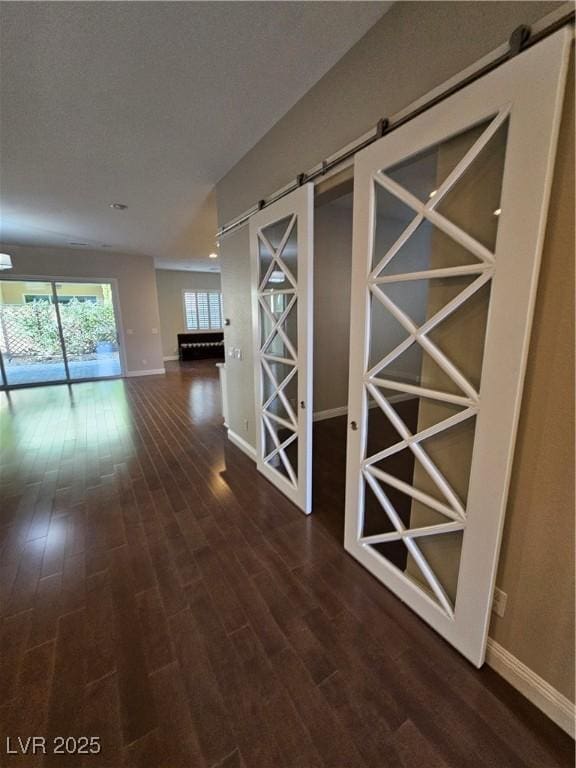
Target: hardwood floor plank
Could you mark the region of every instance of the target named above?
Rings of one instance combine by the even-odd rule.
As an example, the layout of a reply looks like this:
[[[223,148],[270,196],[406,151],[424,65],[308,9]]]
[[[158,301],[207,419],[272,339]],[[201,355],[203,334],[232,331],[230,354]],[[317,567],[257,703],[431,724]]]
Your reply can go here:
[[[344,610],[344,604],[335,591],[331,590],[322,578],[321,574],[316,565],[311,563],[308,563],[293,570],[293,574],[298,578],[322,608],[329,618],[333,618]]]
[[[9,707],[6,702],[0,720],[0,734],[3,753],[7,736],[14,742],[19,736],[24,742],[30,735],[42,735],[46,732],[49,698],[52,681],[55,652],[55,642],[49,642],[27,651],[23,657],[18,678],[17,695]],[[42,765],[43,757],[42,753],[10,756],[0,753],[1,758],[0,765],[31,768]]]
[[[246,765],[242,758],[241,753],[236,749],[233,753],[226,758],[214,768],[246,768]]]
[[[66,517],[66,538],[65,557],[71,557],[80,554],[85,551],[86,521],[86,508],[85,504],[79,504],[67,510]]]
[[[53,515],[50,521],[46,537],[41,573],[42,578],[63,572],[64,557],[66,550],[66,542],[68,534],[68,515],[63,515],[57,516]]]
[[[123,739],[120,724],[120,705],[118,693],[118,681],[116,675],[112,673],[90,683],[86,687],[84,697],[84,735],[89,737],[93,735],[98,737],[101,751],[97,754],[86,754],[82,756],[81,765],[88,768],[96,763],[105,766],[120,766],[123,758]]]
[[[223,567],[217,555],[210,546],[206,546],[196,552],[195,557],[204,581],[209,590],[221,620],[227,631],[231,632],[246,625],[247,618],[240,604],[228,584]]]
[[[166,617],[158,589],[157,587],[139,593],[136,597],[148,672],[151,673],[174,662],[175,658]]]
[[[150,677],[155,699],[156,707],[159,714],[159,727],[161,731],[166,749],[165,762],[173,768],[188,768],[192,766],[202,768],[207,765],[202,755],[193,721],[192,720],[187,698],[183,685],[178,664],[172,663],[154,672]]]
[[[169,619],[169,625],[186,691],[194,725],[206,764],[211,766],[230,754],[237,746],[229,725],[229,719],[205,649],[199,639],[190,613],[190,609],[186,608]]]
[[[299,768],[304,765],[308,768],[321,768],[324,763],[315,747],[295,706],[282,688],[259,643],[256,635],[251,628],[245,627],[232,634],[232,639],[246,679],[244,696],[248,699],[248,707],[258,725],[261,741],[266,733],[269,740],[270,754],[269,759],[275,760],[276,764],[291,768]],[[251,752],[245,751],[248,760]],[[258,765],[258,757],[254,760]]]
[[[272,657],[287,646],[289,641],[275,620],[266,603],[259,591],[251,579],[238,577],[234,587],[234,592],[253,630],[258,634],[259,640],[267,655]]]
[[[136,601],[129,569],[126,547],[111,552],[111,590],[114,615],[116,665],[120,696],[120,706],[124,744],[127,745],[143,737],[157,726],[157,716],[150,687],[142,642],[142,631],[138,619]]]
[[[249,765],[282,765],[277,743],[274,739],[267,724],[262,720],[261,700],[253,693],[254,682],[253,677],[245,667],[235,648],[233,637],[228,635],[222,624],[207,589],[201,584],[187,591],[190,597],[190,627],[202,644],[202,650],[209,662],[224,706],[230,720],[234,737]]]
[[[175,518],[164,525],[164,530],[170,554],[182,587],[193,583],[200,578],[200,572],[191,550],[180,528],[179,522]]]
[[[423,766],[430,768],[449,768],[449,766],[438,753],[430,742],[426,740],[415,725],[409,719],[398,729],[391,739],[395,753],[396,765],[402,768],[419,768]]]
[[[408,652],[395,662],[399,667],[406,685],[411,685],[411,698],[405,703],[412,720],[418,715],[418,729],[430,741],[438,745],[438,751],[447,758],[451,758],[452,762],[465,768],[473,765],[481,754],[486,768],[537,768],[538,763],[530,759],[528,763],[517,753],[513,742],[504,740],[492,727],[482,727],[481,721],[474,708],[461,696],[448,695],[442,683],[442,678],[435,674],[421,658],[412,652]],[[451,742],[443,735],[449,732],[458,733],[458,739]],[[422,710],[425,706],[429,717],[424,721],[422,717]]]
[[[86,585],[87,630],[86,647],[86,681],[90,683],[116,671],[116,645],[118,641],[110,581],[110,577],[107,571],[101,571],[87,578]]]
[[[174,615],[187,606],[185,595],[170,555],[166,542],[163,537],[163,528],[155,521],[153,525],[149,524],[147,532],[149,553],[164,606],[165,611],[167,616]]]
[[[305,616],[305,621],[322,646],[330,652],[343,677],[347,679],[355,692],[353,697],[357,703],[361,702],[365,712],[365,720],[370,720],[369,716],[374,708],[379,725],[394,731],[407,717],[403,709],[401,691],[394,688],[395,678],[380,676],[381,669],[378,665],[383,654],[371,636],[370,627],[366,626],[360,627],[351,615],[345,611],[339,614],[334,620],[329,620],[321,610],[314,610]]]
[[[55,573],[54,575],[43,578],[39,581],[33,612],[32,625],[28,641],[28,647],[33,647],[55,639],[57,634],[58,619],[61,614],[62,592],[62,573]]]
[[[84,553],[65,558],[63,567],[62,580],[61,614],[75,611],[85,606],[86,596],[86,558]]]
[[[160,728],[156,728],[126,747],[124,753],[123,768],[164,768],[165,763],[166,751],[165,741]]]
[[[4,619],[0,622],[0,689],[3,703],[11,700],[17,693],[17,681],[21,663],[27,646],[32,619],[32,610],[27,610]]]
[[[254,576],[254,581],[277,624],[307,668],[313,680],[318,683],[333,673],[336,669],[332,660],[306,624],[301,621],[293,605],[277,585],[271,574],[264,572]]]
[[[85,626],[86,614],[84,609],[66,614],[59,619],[55,651],[54,673],[51,688],[48,720],[46,731],[47,740],[52,744],[56,736],[72,736],[77,737],[84,734],[84,694],[86,681],[85,664]],[[60,755],[49,749],[44,760],[44,765],[56,768],[63,765],[73,765],[77,763],[78,757],[70,754]]]
[[[337,721],[330,707],[308,674],[304,666],[293,651],[286,649],[279,654],[274,664],[274,670],[293,701],[294,705],[303,715],[304,721],[313,743],[327,768],[340,768],[344,765],[350,768],[363,767],[367,765],[354,745],[349,733],[344,730],[341,723]]]
[[[25,543],[22,548],[18,570],[13,583],[10,596],[5,609],[6,616],[26,610],[32,607],[41,573],[42,563],[45,545],[45,537],[41,537]]]

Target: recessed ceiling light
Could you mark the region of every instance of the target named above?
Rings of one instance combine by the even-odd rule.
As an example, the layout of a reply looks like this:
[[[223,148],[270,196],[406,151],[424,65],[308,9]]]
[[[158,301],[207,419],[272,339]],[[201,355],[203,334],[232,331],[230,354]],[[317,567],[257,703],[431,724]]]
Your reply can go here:
[[[432,190],[429,195],[429,198],[433,198],[436,195],[437,191],[438,190]]]
[[[109,205],[112,209],[119,210],[123,210],[127,209],[128,205],[116,202],[114,202]]]
[[[218,258],[218,254],[213,252],[214,253],[210,253],[209,256],[210,259],[214,259]]]
[[[501,214],[501,209],[499,208],[493,212],[493,215],[498,216]]]

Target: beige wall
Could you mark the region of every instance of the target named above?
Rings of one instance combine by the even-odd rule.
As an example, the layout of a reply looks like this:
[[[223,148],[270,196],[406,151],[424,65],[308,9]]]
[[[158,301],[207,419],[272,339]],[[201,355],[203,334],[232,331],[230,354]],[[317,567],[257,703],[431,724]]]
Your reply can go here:
[[[334,203],[315,208],[314,241],[314,354],[313,363],[314,373],[313,386],[314,412],[322,411],[345,406],[348,400],[348,349],[350,329],[350,288],[352,249],[352,210],[339,207]]]
[[[226,254],[221,274],[224,314],[231,324],[224,329],[226,350],[232,347],[242,349],[242,359],[226,357],[228,404],[228,422],[230,429],[254,446],[256,442],[254,419],[254,386],[252,342],[251,291],[248,227],[243,227],[226,238],[225,245],[221,242],[220,251],[221,261],[224,261],[223,250]]]
[[[156,281],[160,319],[162,346],[164,358],[173,358],[178,356],[177,339],[177,334],[186,332],[185,320],[183,306],[183,290],[221,290],[220,273],[168,270],[156,270]]]
[[[352,194],[315,208],[314,239],[314,413],[348,405],[348,398],[350,316],[350,294],[352,259]],[[390,324],[390,316],[379,302],[372,302],[372,339],[370,359],[375,361],[381,359],[406,337],[400,325]],[[390,374],[416,384],[421,361],[419,350],[414,348],[388,369]],[[426,305],[427,284],[418,282],[411,285],[410,294],[402,293],[403,308],[415,319]],[[421,229],[404,245],[403,258],[408,259],[414,269],[426,256],[425,241],[429,236]],[[380,216],[379,227],[385,228],[389,219]]]
[[[492,619],[491,636],[569,698],[574,699],[574,578],[573,397],[573,183],[572,128],[565,123],[554,190],[514,470],[497,584],[509,594],[506,617]],[[221,225],[374,125],[379,118],[394,113],[504,42],[518,24],[534,22],[561,4],[557,3],[527,2],[420,3],[399,1],[379,23],[259,142],[216,187]],[[254,445],[253,382],[251,343],[249,243],[246,226],[223,240],[221,247],[224,305],[232,326],[226,330],[227,343],[243,348],[244,360],[228,361],[230,427]]]
[[[526,378],[497,584],[508,594],[508,606],[504,618],[492,617],[491,636],[574,702],[574,612],[575,598],[574,575],[575,530],[574,459],[574,245],[575,241],[574,108],[574,80],[572,59],[571,77],[568,83],[538,291]]]
[[[117,280],[119,302],[122,327],[120,332],[126,359],[126,373],[163,369],[163,362],[160,338],[160,324],[153,259],[149,257],[99,251],[16,246],[6,246],[2,249],[12,255],[14,268],[9,272],[12,277],[47,277],[79,279],[97,278]]]

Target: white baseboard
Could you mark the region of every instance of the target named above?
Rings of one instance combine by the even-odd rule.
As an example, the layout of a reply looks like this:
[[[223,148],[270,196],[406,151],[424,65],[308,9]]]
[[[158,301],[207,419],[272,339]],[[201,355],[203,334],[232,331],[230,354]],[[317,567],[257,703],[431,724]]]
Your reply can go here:
[[[333,418],[348,414],[348,406],[341,406],[335,408],[314,412],[313,417],[313,421],[319,421]]]
[[[135,377],[151,375],[161,375],[166,373],[165,369],[163,366],[162,368],[156,369],[141,370],[135,371],[130,371],[126,372],[125,376],[130,377]]]
[[[487,643],[486,662],[492,668],[517,690],[574,739],[575,732],[576,705],[494,640],[489,638]]]
[[[321,421],[337,417],[348,414],[348,406],[341,406],[335,408],[314,412],[313,417],[313,421]],[[413,398],[414,396],[410,394],[399,393],[388,398],[389,401],[393,403],[405,401]],[[371,400],[368,407],[373,408],[377,407],[377,403],[373,400]]]
[[[169,361],[175,361],[179,360],[179,356],[177,355],[172,355],[170,356],[164,356],[163,359],[164,362]]]
[[[241,450],[250,458],[254,461],[256,461],[256,448],[251,445],[245,440],[232,430],[228,428],[227,434],[229,440]]]

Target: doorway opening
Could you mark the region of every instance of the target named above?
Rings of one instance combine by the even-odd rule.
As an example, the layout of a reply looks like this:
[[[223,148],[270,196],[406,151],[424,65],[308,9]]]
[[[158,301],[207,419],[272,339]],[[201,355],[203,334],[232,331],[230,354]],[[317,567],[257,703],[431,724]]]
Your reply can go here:
[[[0,352],[1,386],[8,389],[26,386],[72,382],[119,377],[124,373],[118,333],[117,309],[112,281],[92,282],[23,279],[0,279]]]
[[[312,476],[313,514],[322,522],[328,533],[341,543],[344,536],[344,525],[349,361],[352,255],[353,179],[349,178],[326,191],[318,190],[315,199],[314,222],[314,329],[313,382],[314,419],[313,424],[313,467]]]

